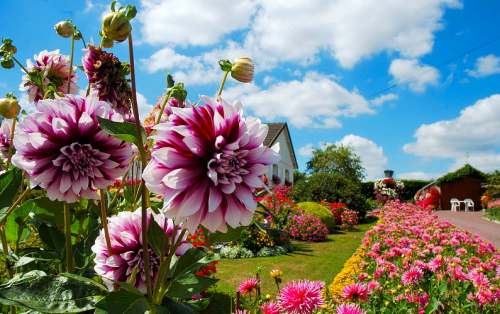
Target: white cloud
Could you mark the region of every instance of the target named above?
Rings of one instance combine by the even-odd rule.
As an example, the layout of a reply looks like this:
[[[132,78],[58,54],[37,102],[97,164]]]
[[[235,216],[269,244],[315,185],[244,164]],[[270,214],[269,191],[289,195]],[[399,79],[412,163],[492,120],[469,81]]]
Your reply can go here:
[[[436,179],[444,175],[446,173],[434,173],[414,172],[408,172],[404,173],[396,174],[397,179],[417,180],[429,180]]]
[[[94,5],[91,0],[86,0],[85,3],[85,8],[83,12],[83,13],[87,13],[91,11],[94,6]]]
[[[143,25],[141,32],[143,37],[142,41],[152,44],[171,44],[183,46],[190,45],[212,45],[220,41],[224,35],[229,34],[237,30],[243,29],[248,27],[251,21],[251,16],[255,13],[257,6],[256,1],[241,0],[243,1],[219,0],[206,1],[200,0],[186,0],[182,1],[164,0],[141,0],[142,8],[137,16],[139,20]]]
[[[383,148],[379,146],[374,142],[370,140],[356,135],[351,134],[346,136],[341,140],[336,142],[335,145],[340,146],[338,145],[350,146],[355,154],[359,156],[362,162],[362,166],[365,168],[366,174],[366,180],[374,180],[383,176],[384,166],[387,165],[388,161],[387,157],[383,154]]]
[[[391,93],[383,95],[371,101],[372,104],[376,105],[380,105],[385,102],[388,101],[396,99],[400,98],[399,97],[398,95]]]
[[[138,93],[137,94],[137,99],[139,114],[140,120],[142,121],[150,115],[150,113],[154,107],[154,105],[148,104],[147,100],[142,94]]]
[[[389,73],[393,76],[396,83],[399,84],[406,82],[408,82],[409,88],[413,91],[417,92],[421,92],[425,91],[428,85],[437,85],[438,83],[439,73],[437,69],[433,67],[424,64],[420,65],[418,61],[414,60],[397,59],[392,61],[389,69]]]
[[[309,143],[299,149],[298,152],[299,155],[304,156],[310,156],[314,150],[313,144]]]
[[[475,65],[475,70],[465,70],[471,76],[478,78],[500,73],[500,57],[497,57],[493,54],[491,54],[486,56],[480,57],[476,60]]]
[[[373,114],[374,112],[369,106],[368,102],[355,91],[350,92],[327,76],[313,72],[308,72],[302,81],[295,80],[286,82],[279,82],[270,86],[264,91],[254,84],[240,84],[227,89],[223,94],[223,98],[231,102],[236,99],[240,100],[245,108],[252,109],[255,115],[268,122],[278,119],[288,119],[291,124],[299,128],[307,127],[320,128],[340,128],[343,124],[339,121],[339,117],[354,117],[361,114]]]
[[[414,135],[416,142],[405,144],[403,150],[407,153],[422,157],[433,158],[450,158],[455,160],[455,163],[451,166],[450,171],[454,170],[464,165],[468,161],[472,165],[480,170],[488,172],[497,169],[500,164],[500,121],[498,118],[500,115],[500,95],[498,94],[479,100],[473,105],[465,108],[460,112],[460,116],[456,119],[440,121],[432,124],[419,126]],[[468,151],[470,156],[466,157]]]

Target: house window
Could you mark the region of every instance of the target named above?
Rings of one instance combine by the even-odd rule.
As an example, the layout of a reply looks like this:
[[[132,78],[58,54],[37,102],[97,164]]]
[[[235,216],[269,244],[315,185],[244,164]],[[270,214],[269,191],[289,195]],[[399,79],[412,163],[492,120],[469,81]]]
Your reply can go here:
[[[290,173],[288,169],[285,169],[285,183],[288,182],[290,182]]]

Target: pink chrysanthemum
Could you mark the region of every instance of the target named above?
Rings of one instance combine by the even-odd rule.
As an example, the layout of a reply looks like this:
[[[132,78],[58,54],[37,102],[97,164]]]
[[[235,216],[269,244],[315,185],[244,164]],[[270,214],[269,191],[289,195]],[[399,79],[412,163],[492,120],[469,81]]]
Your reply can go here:
[[[416,285],[423,278],[424,274],[424,273],[421,268],[415,267],[411,267],[408,271],[404,272],[402,276],[401,277],[401,282],[405,285]]]
[[[259,119],[251,117],[242,118],[242,106],[238,100],[233,106],[224,101],[220,103],[208,97],[202,96],[201,100],[205,103],[205,107],[182,108],[172,108],[174,114],[169,117],[170,121],[155,126],[156,134],[152,136],[156,143],[152,151],[152,159],[142,174],[148,188],[155,193],[164,195],[165,202],[163,209],[167,217],[174,217],[181,221],[187,220],[184,227],[193,232],[200,223],[212,231],[218,230],[227,231],[226,223],[235,229],[239,224],[247,225],[251,222],[256,206],[256,196],[252,193],[255,188],[263,187],[261,176],[268,171],[267,165],[275,164],[281,158],[276,152],[262,145],[267,133],[268,127],[260,123]]]
[[[0,158],[4,160],[4,162],[6,162],[8,154],[9,144],[10,146],[10,141],[12,126],[12,120],[8,119],[4,119],[1,124],[0,129]]]
[[[264,314],[280,314],[281,312],[280,308],[278,304],[272,301],[271,301],[261,304],[259,308],[261,309]]]
[[[355,302],[357,301],[366,302],[369,294],[369,292],[367,288],[364,284],[358,283],[354,283],[343,288],[340,294],[344,299],[345,300],[349,300]]]
[[[137,267],[137,273],[133,285],[146,295],[147,290],[145,272],[143,261],[141,216],[141,210],[140,208],[133,212],[119,212],[117,216],[108,218],[108,226],[111,244],[112,254],[109,253],[106,244],[104,233],[102,229],[93,246],[92,251],[97,254],[94,260],[96,264],[94,268],[97,274],[103,276],[103,280],[110,291],[114,291],[114,286],[113,282],[105,279],[110,279],[122,282],[129,282],[134,269]],[[170,243],[173,235],[174,226],[172,220],[167,220],[163,214],[156,215],[148,208],[148,217],[147,222],[149,227],[151,216],[166,233],[166,243]],[[155,284],[160,262],[160,258],[150,246],[149,253],[150,272],[153,286]],[[178,256],[183,255],[192,245],[185,235],[181,244],[175,253]],[[182,228],[178,228],[175,237],[178,238],[181,232]],[[165,253],[168,254],[168,244]]]
[[[335,314],[367,314],[367,312],[360,309],[359,305],[354,304],[350,304],[342,303],[343,304],[339,304],[335,309]]]
[[[151,112],[149,117],[144,120],[143,128],[144,127],[146,131],[148,136],[151,134],[155,125],[166,97],[166,93],[161,97],[159,97],[157,104]],[[180,106],[178,100],[174,98],[170,98],[168,102],[165,105],[165,107],[161,117],[159,123],[163,123],[168,121],[168,118],[173,112],[172,108],[192,108],[192,104],[187,100]]]
[[[313,310],[320,307],[325,304],[324,298],[321,293],[325,286],[324,282],[318,281],[299,280],[298,282],[292,281],[285,285],[278,296],[277,299],[281,309],[290,314],[306,314],[313,313]]]
[[[261,282],[254,278],[249,278],[251,279],[247,279],[238,285],[237,290],[237,292],[243,293],[243,296],[253,293],[256,290],[257,286],[261,284]]]
[[[93,91],[98,95],[100,100],[109,102],[113,108],[119,113],[128,118],[131,111],[132,90],[126,78],[126,74],[128,65],[123,65],[112,53],[108,53],[104,51],[99,47],[89,44],[88,49],[84,49],[85,54],[82,60],[84,70]]]
[[[34,56],[35,63],[28,59],[26,68],[29,72],[36,71],[43,74],[43,93],[47,92],[47,87],[51,84],[55,85],[58,91],[64,94],[68,94],[68,81],[70,85],[70,94],[74,94],[78,92],[78,87],[74,82],[78,81],[79,79],[76,74],[76,66],[73,67],[71,74],[71,78],[69,78],[69,67],[70,58],[71,57],[59,54],[59,50],[49,52],[45,50]],[[27,74],[22,76],[22,82],[19,89],[22,91],[28,90],[28,103],[33,102],[38,103],[38,101],[43,99],[44,95],[38,86],[31,84],[29,76]]]
[[[16,153],[12,158],[12,163],[16,166],[27,171],[30,176],[32,186],[39,185],[47,190],[48,197],[52,200],[57,199],[61,201],[73,202],[77,201],[79,196],[86,198],[99,199],[96,189],[104,188],[114,184],[116,178],[121,177],[127,170],[133,154],[132,145],[124,142],[110,135],[101,129],[97,121],[97,116],[116,121],[122,121],[122,116],[114,112],[107,103],[100,101],[94,96],[83,97],[67,95],[69,97],[52,100],[43,100],[38,103],[38,110],[21,118],[15,132],[14,145]]]

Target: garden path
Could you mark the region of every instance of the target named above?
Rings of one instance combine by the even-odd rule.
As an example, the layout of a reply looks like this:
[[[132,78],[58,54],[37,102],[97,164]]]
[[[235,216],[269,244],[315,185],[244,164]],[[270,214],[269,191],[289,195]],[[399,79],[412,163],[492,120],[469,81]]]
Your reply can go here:
[[[477,234],[484,240],[493,244],[494,244],[495,248],[500,249],[500,224],[495,223],[482,218],[484,213],[481,211],[472,212],[474,211],[455,211],[444,210],[435,212],[440,220],[451,222],[460,228],[468,231],[473,234]]]

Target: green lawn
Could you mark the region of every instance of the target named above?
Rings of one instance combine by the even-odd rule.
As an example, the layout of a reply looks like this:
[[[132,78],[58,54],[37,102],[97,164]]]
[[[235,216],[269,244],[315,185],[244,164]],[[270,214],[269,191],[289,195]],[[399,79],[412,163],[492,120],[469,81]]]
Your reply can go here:
[[[339,232],[329,235],[327,241],[318,243],[294,242],[296,250],[290,254],[274,257],[263,257],[247,259],[221,259],[217,267],[216,279],[220,279],[219,283],[208,292],[206,296],[212,296],[212,302],[202,314],[221,314],[230,313],[231,299],[229,293],[233,296],[239,283],[248,278],[255,277],[258,267],[262,267],[261,280],[262,280],[261,293],[276,295],[277,291],[275,284],[269,275],[270,271],[278,267],[284,272],[283,283],[294,280],[302,279],[315,280],[322,280],[328,285],[359,246],[366,231],[376,224],[377,219],[369,217],[353,231],[347,232]]]

